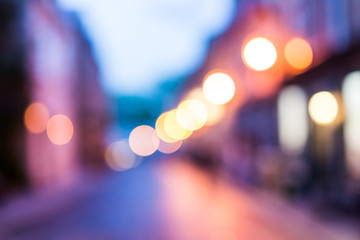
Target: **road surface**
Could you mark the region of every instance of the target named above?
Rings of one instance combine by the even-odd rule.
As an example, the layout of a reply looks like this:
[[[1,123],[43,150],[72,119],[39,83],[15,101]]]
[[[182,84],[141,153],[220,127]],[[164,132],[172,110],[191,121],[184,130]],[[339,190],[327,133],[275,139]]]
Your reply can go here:
[[[133,240],[235,240],[239,239],[252,240],[315,240],[324,239],[329,240],[336,239],[347,240],[306,215],[281,201],[264,195],[245,187],[234,186],[221,178],[212,176],[181,159],[171,158],[158,161],[149,160],[138,167],[125,172],[111,174],[99,180],[80,184],[70,190],[58,191],[52,194],[23,197],[13,201],[0,208],[0,239],[18,240],[108,240],[118,239]]]

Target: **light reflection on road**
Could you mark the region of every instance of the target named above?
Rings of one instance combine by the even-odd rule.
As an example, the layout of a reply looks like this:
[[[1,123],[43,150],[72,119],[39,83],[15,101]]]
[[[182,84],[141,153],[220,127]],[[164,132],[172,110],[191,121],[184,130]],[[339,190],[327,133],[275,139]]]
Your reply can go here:
[[[158,171],[162,192],[162,197],[161,199],[166,221],[170,225],[166,227],[174,240],[211,239],[211,240],[260,239],[272,240],[279,239],[338,239],[331,233],[313,220],[283,203],[277,200],[265,197],[253,190],[240,190],[218,178],[212,177],[188,164],[184,163],[181,159],[165,162]]]

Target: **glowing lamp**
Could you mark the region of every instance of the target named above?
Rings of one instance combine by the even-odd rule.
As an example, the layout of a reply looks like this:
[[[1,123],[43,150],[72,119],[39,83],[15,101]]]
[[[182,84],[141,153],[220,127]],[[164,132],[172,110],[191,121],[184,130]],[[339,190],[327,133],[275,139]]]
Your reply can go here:
[[[46,126],[47,135],[51,142],[56,145],[64,145],[66,144],[72,139],[74,130],[73,131],[73,126],[72,122],[67,116],[60,114],[59,115],[55,115],[48,120],[47,127]]]
[[[265,38],[260,37],[256,37],[256,38],[250,40],[245,46],[243,52],[243,58],[248,67],[252,69],[257,71],[261,71],[266,70],[273,66],[277,58],[277,54],[276,50],[274,46],[270,41]]]
[[[157,149],[159,145],[159,139],[157,135],[155,130],[151,127],[146,125],[141,125],[132,130],[129,137],[129,145],[132,151],[136,154],[140,156],[148,156],[154,153]]]
[[[177,110],[173,110],[169,112],[168,112],[164,120],[164,127],[165,131],[169,137],[178,141],[181,140],[188,138],[192,133],[192,131],[188,130],[181,126],[177,119]]]
[[[208,101],[205,96],[202,88],[198,87],[200,88],[195,88],[190,91],[186,98],[187,99],[195,99],[199,101],[205,106],[207,113],[207,119],[205,125],[208,126],[214,125],[220,122],[224,116],[225,112],[224,105],[220,105],[214,104]]]
[[[203,127],[206,122],[207,118],[207,111],[205,106],[200,101],[192,99],[189,99],[184,101],[180,103],[177,109],[177,119],[181,126],[188,130],[197,130]],[[189,121],[189,114],[191,119]],[[188,114],[184,114],[184,112],[186,113]]]
[[[224,104],[230,101],[233,97],[235,93],[235,85],[231,77],[224,73],[219,72],[208,75],[206,78],[203,85],[203,91],[205,96],[207,100],[214,104],[218,104],[219,105]]]
[[[46,127],[49,117],[49,112],[47,108],[44,104],[35,102],[31,104],[27,107],[25,112],[24,115],[24,122],[25,126],[29,132],[34,133],[40,133],[44,131],[45,131]]]
[[[314,122],[320,125],[328,125],[332,123],[335,119],[337,115],[338,111],[338,104],[334,95],[329,92],[325,91],[323,91],[317,93],[312,96],[309,102],[309,112],[310,116]]]
[[[165,118],[169,112],[164,112],[166,113],[161,114],[158,118],[155,125],[155,129],[158,136],[161,140],[166,142],[171,143],[178,141],[178,140],[175,139],[170,137],[165,130],[165,124],[164,126]]]
[[[136,158],[135,154],[132,152],[128,144],[124,139],[123,141],[119,141],[115,142],[108,146],[105,152],[105,159],[108,166],[112,169],[116,171],[123,171],[131,168],[137,165]]]
[[[285,55],[286,59],[291,66],[295,68],[300,70],[305,69],[310,66],[313,60],[313,54],[312,49],[308,42],[303,39],[299,38],[293,38],[286,44],[285,49]]]

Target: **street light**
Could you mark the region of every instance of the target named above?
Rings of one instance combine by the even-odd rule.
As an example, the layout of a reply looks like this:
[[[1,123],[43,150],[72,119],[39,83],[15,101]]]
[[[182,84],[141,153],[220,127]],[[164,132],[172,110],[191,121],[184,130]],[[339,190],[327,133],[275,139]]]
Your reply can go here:
[[[332,123],[335,119],[337,117],[338,111],[338,104],[334,95],[329,92],[325,91],[324,91],[316,93],[312,96],[309,102],[309,112],[310,116],[314,122],[320,125],[328,125]]]
[[[224,73],[220,72],[216,72],[211,74],[206,77],[203,86],[203,91],[205,96],[207,100],[214,104],[218,104],[219,105],[224,104],[230,101],[233,97],[235,93],[235,85],[231,77],[228,75]]]
[[[309,43],[303,39],[299,38],[293,38],[286,44],[285,49],[285,55],[286,59],[291,66],[299,70],[301,70],[305,69],[310,66],[313,60],[313,52],[311,47]]]
[[[263,71],[268,69],[273,66],[277,58],[277,54],[276,50],[274,46],[268,39],[261,37],[257,37],[252,39],[245,45],[245,46],[243,50],[243,58],[247,66],[252,69],[258,71]]]

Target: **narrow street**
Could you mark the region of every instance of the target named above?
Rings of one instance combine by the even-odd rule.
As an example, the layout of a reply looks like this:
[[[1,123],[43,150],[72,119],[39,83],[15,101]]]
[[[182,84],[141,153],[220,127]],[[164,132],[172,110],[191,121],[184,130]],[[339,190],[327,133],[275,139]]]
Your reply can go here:
[[[261,0],[175,0],[97,1],[75,0],[5,0],[0,2],[0,240],[360,240],[360,0],[301,1]]]
[[[148,161],[136,168],[122,173],[114,173],[103,179],[90,183],[83,183],[72,190],[41,197],[29,197],[14,201],[0,208],[0,239],[12,240],[19,239],[29,240],[50,239],[60,240],[105,239],[154,239],[179,240],[224,239],[228,240],[243,239],[264,239],[268,240],[287,239],[292,240],[301,239],[338,239],[345,240],[344,236],[340,236],[310,218],[280,201],[250,189],[235,187],[218,177],[212,177],[192,165],[180,159],[165,159],[153,162]]]

